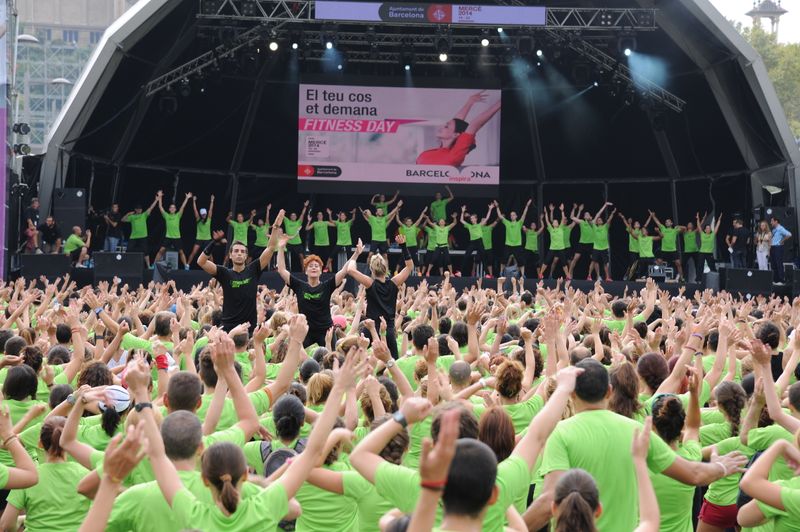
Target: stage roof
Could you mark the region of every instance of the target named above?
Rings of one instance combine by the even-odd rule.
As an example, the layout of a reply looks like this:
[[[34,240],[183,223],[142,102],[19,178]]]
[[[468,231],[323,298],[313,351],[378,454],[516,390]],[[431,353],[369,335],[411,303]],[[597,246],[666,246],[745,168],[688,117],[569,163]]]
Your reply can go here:
[[[607,8],[655,9],[655,30],[593,32],[576,29],[508,28],[512,44],[497,41],[492,28],[415,28],[381,24],[356,26],[340,23],[336,27],[300,17],[258,22],[235,17],[202,17],[198,11],[233,0],[141,0],[106,32],[50,133],[40,179],[40,196],[46,212],[54,189],[69,182],[73,159],[88,160],[133,174],[137,169],[289,179],[296,174],[297,79],[313,79],[403,84],[401,65],[376,54],[370,60],[354,42],[350,61],[342,72],[325,74],[315,57],[323,44],[307,37],[339,32],[343,50],[348,36],[376,31],[388,49],[404,38],[418,42],[419,63],[414,70],[414,84],[481,86],[489,79],[507,89],[509,105],[503,104],[502,181],[532,181],[686,179],[702,176],[748,174],[754,191],[765,185],[789,186],[792,205],[800,204],[796,186],[800,154],[760,57],[707,0],[609,2]],[[544,46],[558,75],[536,79],[536,72],[527,75],[532,99],[514,97],[526,91],[505,66],[478,66],[467,48],[459,65],[426,64],[424,45],[434,31],[447,31],[453,40],[492,35],[491,52],[505,64],[504,54],[515,54],[520,37],[533,39],[532,49]],[[636,36],[637,52],[663,68],[659,86],[686,103],[678,112],[654,97],[625,103],[625,84],[575,48],[584,43],[620,61],[619,38]],[[243,34],[258,36],[208,67],[184,76],[176,69],[202,59],[211,50],[234,49]],[[602,85],[579,96],[580,105],[566,105],[552,95],[579,89],[596,78]],[[550,1],[546,7],[599,9],[597,2],[586,0]],[[288,46],[293,39],[303,39],[305,59],[297,61]],[[299,9],[312,3],[264,1],[260,6]],[[277,53],[266,48],[274,33],[282,46]],[[169,89],[157,80],[174,75]],[[495,2],[502,5],[527,5],[523,2]],[[535,64],[534,54],[524,59]]]

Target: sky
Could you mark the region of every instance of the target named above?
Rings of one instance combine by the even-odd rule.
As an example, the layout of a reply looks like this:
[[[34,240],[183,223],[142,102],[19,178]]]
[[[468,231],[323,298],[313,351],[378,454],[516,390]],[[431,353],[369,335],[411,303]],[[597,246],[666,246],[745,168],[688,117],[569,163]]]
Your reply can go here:
[[[782,0],[781,4],[788,12],[781,17],[780,21],[778,37],[780,42],[787,43],[796,43],[800,42],[800,0]],[[745,15],[753,6],[753,0],[710,0],[717,10],[721,12],[726,19],[742,22],[745,27],[749,27],[752,23],[751,19]],[[761,24],[768,28],[770,23],[764,19]]]

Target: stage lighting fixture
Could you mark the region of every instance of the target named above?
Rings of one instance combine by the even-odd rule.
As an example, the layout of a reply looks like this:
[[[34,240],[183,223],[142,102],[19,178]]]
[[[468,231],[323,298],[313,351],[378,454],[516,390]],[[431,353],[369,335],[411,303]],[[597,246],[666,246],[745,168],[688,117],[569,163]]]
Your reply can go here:
[[[637,40],[635,36],[628,35],[624,35],[618,38],[617,45],[618,51],[628,57],[637,50]]]
[[[523,35],[518,38],[517,43],[517,48],[520,55],[524,56],[528,56],[532,52],[533,48],[533,37],[529,35]]]
[[[446,62],[448,59],[448,55],[445,53],[441,53],[440,52],[439,57],[440,62]]]
[[[411,65],[409,64],[405,64],[404,66],[404,70],[406,71],[410,71],[411,69]]]
[[[536,52],[536,56],[541,58],[542,56],[543,58],[543,51],[541,49],[537,49]]]
[[[333,48],[333,42],[331,41],[327,41],[325,44],[326,49],[330,50],[331,49]]]
[[[31,132],[30,126],[26,123],[18,123],[13,125],[12,130],[15,133],[21,135],[27,135]]]
[[[627,58],[628,57],[632,54],[632,50],[629,48],[625,48],[624,50],[624,54]]]
[[[293,42],[291,45],[291,47],[293,50],[297,50],[299,48],[299,44],[297,42]]]
[[[498,27],[497,30],[498,33],[503,33],[504,29],[502,27]]]
[[[269,49],[274,52],[275,51],[277,51],[279,47],[279,45],[277,41],[271,41],[269,44]]]
[[[600,84],[596,81],[594,81],[593,84],[594,87],[598,87],[599,85]]]
[[[485,47],[489,46],[489,41],[487,38],[483,38],[481,41],[481,45],[484,47]]]
[[[191,92],[191,86],[190,82],[188,78],[183,78],[179,83],[179,92],[182,97],[186,97],[190,96]]]
[[[17,155],[21,155],[25,156],[30,155],[31,149],[29,145],[24,143],[20,144],[15,144],[13,147],[13,152]]]
[[[343,65],[341,63],[337,65],[337,68],[338,70],[342,70],[343,69]]]

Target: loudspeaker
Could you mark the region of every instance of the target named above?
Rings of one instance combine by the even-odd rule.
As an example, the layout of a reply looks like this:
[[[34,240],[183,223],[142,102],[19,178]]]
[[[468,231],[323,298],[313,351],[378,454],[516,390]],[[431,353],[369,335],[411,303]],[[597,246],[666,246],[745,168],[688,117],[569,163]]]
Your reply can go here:
[[[772,293],[772,272],[763,270],[740,268],[725,268],[725,289],[730,293],[735,294],[740,292],[744,295],[768,295]]]
[[[21,274],[24,279],[37,279],[42,275],[52,282],[58,277],[62,277],[70,272],[71,264],[69,256],[62,254],[21,254]]]
[[[716,292],[720,290],[720,274],[717,272],[712,272],[710,271],[703,274],[704,286],[705,289],[710,289]]]
[[[143,278],[144,255],[141,253],[133,253],[96,252],[92,256],[94,261],[95,277],[95,281],[111,281],[115,276],[120,278],[123,284],[127,284],[132,288],[137,287],[142,284]]]
[[[56,189],[53,200],[53,215],[57,224],[65,234],[70,234],[73,226],[78,226],[85,230],[86,226],[87,211],[86,198],[86,194],[84,189],[70,188],[64,189]]]

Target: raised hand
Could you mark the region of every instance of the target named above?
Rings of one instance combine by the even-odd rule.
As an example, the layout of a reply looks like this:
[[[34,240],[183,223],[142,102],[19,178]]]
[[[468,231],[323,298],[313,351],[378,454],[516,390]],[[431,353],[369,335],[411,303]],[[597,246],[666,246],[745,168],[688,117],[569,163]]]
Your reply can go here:
[[[459,433],[460,412],[456,410],[449,410],[442,416],[439,435],[435,446],[430,438],[425,438],[423,442],[422,451],[419,464],[421,481],[428,483],[446,483],[450,467],[456,451],[456,443]]]

